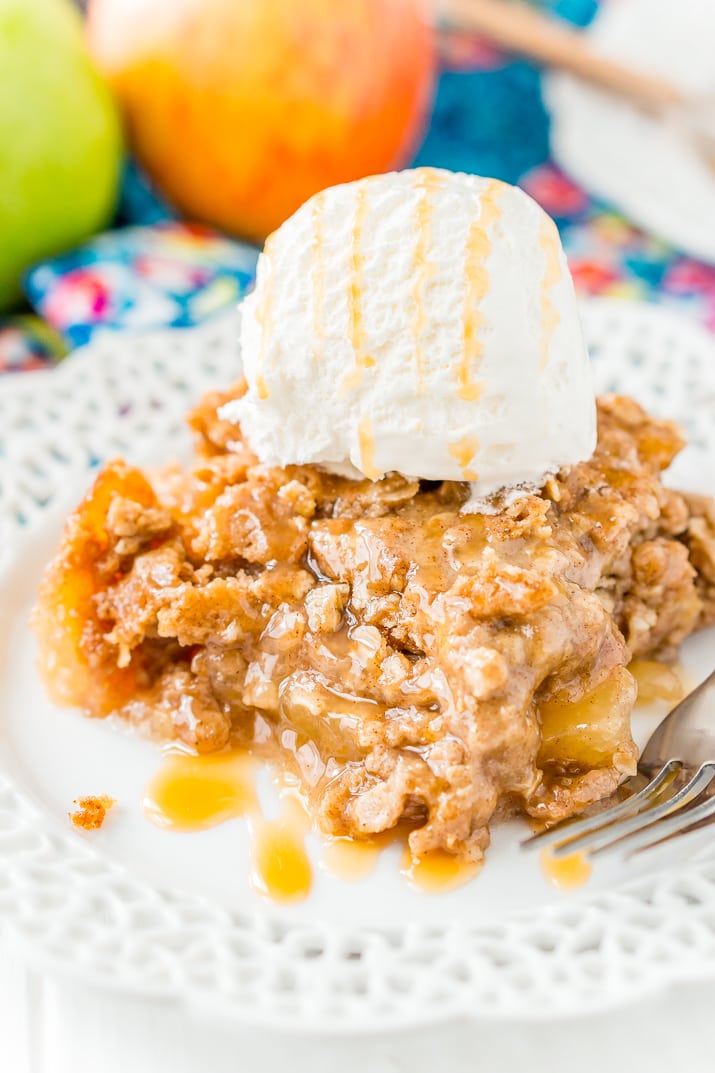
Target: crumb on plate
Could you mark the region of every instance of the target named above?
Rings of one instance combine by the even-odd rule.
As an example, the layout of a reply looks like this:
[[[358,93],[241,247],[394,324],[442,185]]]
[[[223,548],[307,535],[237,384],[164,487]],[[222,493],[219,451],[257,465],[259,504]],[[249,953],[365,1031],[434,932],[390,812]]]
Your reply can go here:
[[[68,813],[73,824],[78,828],[86,830],[94,830],[102,827],[107,813],[115,803],[114,799],[107,795],[100,795],[96,796],[84,796],[77,799],[73,802],[77,807],[76,811]]]

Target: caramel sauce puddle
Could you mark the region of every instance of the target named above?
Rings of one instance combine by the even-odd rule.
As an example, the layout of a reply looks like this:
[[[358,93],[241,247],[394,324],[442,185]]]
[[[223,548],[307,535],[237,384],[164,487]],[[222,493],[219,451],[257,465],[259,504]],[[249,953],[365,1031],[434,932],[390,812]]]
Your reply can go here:
[[[676,664],[667,664],[657,660],[633,659],[627,668],[635,679],[638,689],[637,705],[646,705],[654,701],[663,701],[673,705],[681,701],[691,687],[685,680],[687,676],[683,668]]]
[[[348,882],[360,881],[371,875],[376,869],[383,846],[372,840],[360,842],[349,838],[336,838],[328,841],[323,848],[320,863],[322,868],[335,877]]]
[[[251,862],[250,872],[252,885],[263,896],[275,902],[297,901],[307,897],[312,887],[312,867],[305,846],[305,839],[310,826],[307,816],[293,795],[281,792],[281,811],[277,818],[268,820],[262,815],[255,787],[257,761],[245,751],[232,750],[206,756],[174,751],[166,753],[161,768],[148,784],[144,798],[144,813],[150,821],[161,828],[182,831],[205,830],[234,818],[244,816],[248,819]]]
[[[439,850],[430,851],[418,859],[413,857],[408,848],[403,853],[400,869],[401,874],[413,889],[430,894],[446,893],[456,889],[471,881],[480,869],[480,865]]]
[[[313,888],[313,869],[305,844],[312,823],[295,783],[289,776],[280,775],[275,779],[280,801],[279,816],[269,819],[262,814],[255,784],[259,762],[244,750],[232,749],[217,754],[198,755],[176,750],[166,751],[160,768],[147,785],[143,804],[146,817],[159,828],[180,831],[203,831],[238,817],[246,817],[250,842],[250,883],[260,895],[274,902],[286,903],[304,900]],[[361,842],[348,838],[324,838],[319,866],[335,877],[351,882],[363,880],[373,873],[384,850],[391,845],[404,843],[409,827],[401,826]],[[478,872],[478,866],[437,850],[416,860],[405,847],[399,869],[412,888],[428,894],[446,893],[468,882]]]
[[[362,841],[348,837],[325,837],[320,860],[321,867],[330,874],[344,881],[353,882],[366,878],[374,872],[385,849],[394,844],[404,842],[410,828],[401,823],[397,827],[372,836]]]
[[[555,858],[550,849],[546,848],[541,852],[540,861],[542,872],[551,885],[562,890],[573,890],[582,887],[590,878],[592,871],[592,866],[583,853],[574,853],[562,858]]]
[[[260,815],[251,815],[248,822],[251,846],[251,883],[256,891],[271,901],[284,903],[304,900],[311,892],[313,881],[313,870],[305,845],[305,839],[310,829],[310,821],[298,799],[292,796],[281,796],[281,812],[278,818],[269,820]]]
[[[158,827],[184,831],[204,830],[256,810],[258,806],[254,785],[255,761],[245,753],[233,750],[205,756],[201,756],[179,751],[166,752],[161,767],[147,786],[144,798],[144,813]]]

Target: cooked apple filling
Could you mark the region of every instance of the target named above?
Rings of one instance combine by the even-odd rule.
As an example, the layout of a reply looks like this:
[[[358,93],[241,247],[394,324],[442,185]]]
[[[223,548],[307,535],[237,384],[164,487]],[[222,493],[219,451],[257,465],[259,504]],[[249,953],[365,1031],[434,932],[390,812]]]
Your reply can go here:
[[[491,818],[516,811],[553,822],[609,794],[637,762],[629,724],[637,687],[627,668],[632,657],[668,659],[691,631],[715,620],[715,513],[710,501],[666,490],[659,477],[683,444],[674,425],[650,419],[627,397],[600,399],[598,447],[591,461],[564,470],[542,490],[487,514],[460,514],[469,490],[467,484],[417,482],[393,474],[376,483],[339,478],[312,466],[276,468],[261,465],[216,411],[228,396],[212,395],[189,418],[197,439],[197,461],[187,472],[171,469],[151,478],[119,461],[107,465],[69,522],[58,553],[46,572],[35,617],[43,669],[53,698],[101,717],[117,713],[158,740],[178,739],[199,752],[219,751],[232,741],[285,764],[296,773],[322,830],[361,839],[406,822],[414,856],[437,848],[479,859],[488,843]]]

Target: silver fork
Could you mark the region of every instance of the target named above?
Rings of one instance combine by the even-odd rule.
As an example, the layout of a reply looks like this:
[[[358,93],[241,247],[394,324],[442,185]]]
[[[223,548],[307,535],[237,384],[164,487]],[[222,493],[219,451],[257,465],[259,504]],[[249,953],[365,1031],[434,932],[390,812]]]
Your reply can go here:
[[[587,817],[565,820],[524,841],[521,846],[526,849],[548,849],[556,860],[579,853],[589,858],[616,852],[629,856],[706,823],[715,813],[715,671],[708,678],[673,709],[651,736],[638,763],[637,774],[623,783],[616,792],[629,795],[612,807]]]

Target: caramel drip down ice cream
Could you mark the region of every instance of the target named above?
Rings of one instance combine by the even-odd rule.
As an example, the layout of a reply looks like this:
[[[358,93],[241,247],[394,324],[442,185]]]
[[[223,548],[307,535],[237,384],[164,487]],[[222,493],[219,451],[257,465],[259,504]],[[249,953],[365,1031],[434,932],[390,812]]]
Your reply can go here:
[[[547,475],[591,456],[596,440],[594,393],[573,287],[557,231],[549,217],[523,191],[496,180],[423,168],[373,177],[328,189],[306,203],[272,235],[259,261],[255,291],[242,303],[241,346],[248,393],[223,409],[226,418],[240,422],[245,437],[260,459],[269,464],[317,464],[374,481],[390,470],[425,479],[469,481],[472,486],[471,509],[483,509],[493,492],[541,487]]]

